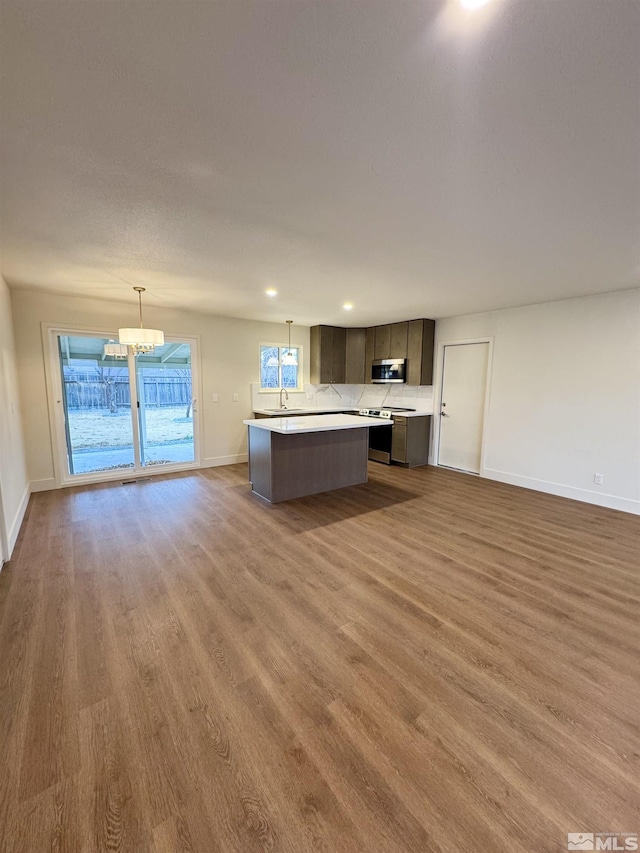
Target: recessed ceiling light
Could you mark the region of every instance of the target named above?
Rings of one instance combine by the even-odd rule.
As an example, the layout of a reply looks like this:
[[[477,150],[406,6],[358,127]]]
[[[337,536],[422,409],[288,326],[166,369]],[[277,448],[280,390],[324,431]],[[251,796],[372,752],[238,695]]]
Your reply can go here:
[[[270,297],[275,297],[277,294],[277,290],[270,288],[265,291],[266,295]]]
[[[460,4],[465,8],[469,10],[473,10],[478,9],[490,2],[490,0],[460,0]]]
[[[343,305],[343,309],[347,311],[349,311],[353,309],[353,304],[351,303],[346,303]]]

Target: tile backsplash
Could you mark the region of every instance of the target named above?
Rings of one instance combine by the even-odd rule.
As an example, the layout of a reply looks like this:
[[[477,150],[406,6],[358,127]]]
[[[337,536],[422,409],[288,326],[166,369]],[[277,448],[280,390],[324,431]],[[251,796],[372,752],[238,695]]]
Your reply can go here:
[[[431,412],[433,404],[433,386],[412,386],[399,384],[377,385],[340,385],[336,384],[320,385],[307,384],[302,391],[289,391],[288,408],[308,408],[345,407],[374,408],[382,406],[395,406]],[[273,392],[260,393],[259,383],[251,383],[253,409],[276,408],[279,404],[278,394]]]

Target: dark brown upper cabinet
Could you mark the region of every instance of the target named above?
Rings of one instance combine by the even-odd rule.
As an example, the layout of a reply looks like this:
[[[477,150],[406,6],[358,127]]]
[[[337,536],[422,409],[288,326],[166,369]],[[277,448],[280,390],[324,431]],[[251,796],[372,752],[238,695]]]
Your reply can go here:
[[[310,332],[310,382],[314,384],[345,383],[346,335],[346,329],[322,325],[311,327]]]
[[[374,359],[377,360],[394,358],[401,359],[407,358],[408,322],[402,322],[375,327]]]
[[[366,329],[365,348],[365,383],[371,384],[372,372],[372,363],[375,357],[375,341],[376,327],[370,327]]]
[[[431,385],[433,381],[433,354],[435,321],[426,319],[408,321],[363,329],[322,326],[311,327],[310,380],[312,384],[339,383],[358,384],[371,383],[371,367],[374,360],[389,358],[407,358],[407,385]]]
[[[435,321],[428,319],[409,320],[408,327],[407,352],[407,371],[406,382],[410,385],[433,385],[433,360]]]
[[[389,355],[391,343],[391,325],[383,325],[375,327],[375,335],[374,358],[376,360],[385,359],[390,357]]]
[[[331,382],[336,383],[345,383],[346,379],[346,329],[343,328],[333,327],[332,354],[332,377]]]
[[[391,324],[390,345],[388,358],[396,359],[407,359],[408,322]]]
[[[345,380],[347,384],[364,384],[367,380],[365,368],[366,360],[366,332],[368,331],[363,328],[348,328],[346,331],[346,349],[345,372]]]

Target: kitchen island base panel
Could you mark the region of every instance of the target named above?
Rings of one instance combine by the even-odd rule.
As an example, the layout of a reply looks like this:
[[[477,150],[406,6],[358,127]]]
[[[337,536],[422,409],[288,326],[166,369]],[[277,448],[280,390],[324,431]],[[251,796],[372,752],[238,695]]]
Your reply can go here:
[[[249,426],[249,477],[254,492],[272,503],[285,501],[313,494],[367,482],[368,428],[289,434],[284,434]]]

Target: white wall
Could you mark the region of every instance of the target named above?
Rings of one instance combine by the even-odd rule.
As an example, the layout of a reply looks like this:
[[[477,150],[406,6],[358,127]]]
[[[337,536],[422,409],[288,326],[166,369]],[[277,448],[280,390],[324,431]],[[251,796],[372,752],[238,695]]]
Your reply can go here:
[[[10,292],[4,280],[0,276],[0,563],[10,558],[28,502],[29,491],[23,444],[15,350]]]
[[[640,290],[636,290],[437,321],[436,397],[441,373],[440,343],[492,335],[494,347],[488,416],[485,431],[483,476],[633,512],[640,512]],[[202,385],[201,407],[204,422],[203,465],[214,465],[246,459],[246,431],[241,421],[252,412],[250,383],[258,380],[258,343],[286,341],[286,324],[270,324],[150,307],[145,308],[145,321],[171,334],[200,337]],[[28,473],[34,489],[55,486],[46,392],[41,330],[41,322],[107,330],[135,320],[136,305],[13,290],[12,295]],[[20,469],[18,413],[7,415],[7,380],[0,379],[1,438],[13,469]],[[5,287],[1,304],[3,363],[13,364],[13,356],[5,351],[10,338],[10,307]],[[303,346],[304,379],[308,383],[309,329],[292,326],[292,343]],[[24,475],[18,470],[11,475],[11,507],[4,512],[8,518],[24,492]],[[594,486],[593,473],[604,473],[604,486]],[[212,403],[213,392],[220,394],[220,403]],[[232,403],[232,393],[239,393],[239,403]],[[12,436],[7,445],[8,423]]]
[[[246,428],[241,421],[252,414],[250,383],[259,380],[259,346],[260,342],[287,343],[287,329],[284,321],[280,324],[231,319],[179,310],[144,306],[144,321],[148,326],[162,329],[168,335],[200,337],[200,369],[203,391],[199,398],[199,407],[203,419],[202,464],[207,466],[246,461]],[[137,306],[132,296],[131,304],[13,290],[13,303],[28,471],[33,491],[55,487],[52,447],[48,414],[41,323],[108,331],[112,330],[117,339],[117,327],[137,324]],[[308,382],[309,328],[292,325],[292,344],[303,346],[303,377]],[[219,394],[219,403],[212,403],[213,393]],[[239,402],[232,402],[233,393],[238,393]]]
[[[640,290],[636,290],[440,320],[436,326],[437,370],[436,400],[439,396],[442,365],[442,342],[490,336],[494,338],[489,405],[485,436],[482,476],[627,511],[640,513]],[[604,474],[604,485],[595,486],[592,478],[596,472]]]

